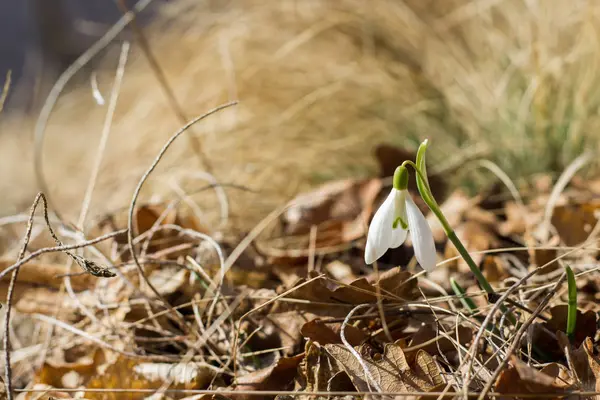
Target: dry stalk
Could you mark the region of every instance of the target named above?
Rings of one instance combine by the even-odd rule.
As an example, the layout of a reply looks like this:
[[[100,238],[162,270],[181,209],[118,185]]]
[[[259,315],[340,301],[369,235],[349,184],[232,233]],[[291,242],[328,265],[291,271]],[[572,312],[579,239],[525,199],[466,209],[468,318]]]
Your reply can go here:
[[[6,305],[7,309],[5,317],[4,336],[5,359],[6,369],[5,376],[8,396],[9,400],[12,400],[12,370],[10,360],[10,318],[11,314],[13,293],[17,278],[20,266],[36,256],[42,254],[42,250],[48,252],[50,248],[42,249],[31,254],[27,257],[24,257],[28,246],[33,226],[33,217],[38,205],[41,200],[43,207],[43,213],[47,228],[60,249],[63,252],[70,256],[85,272],[98,277],[112,277],[116,275],[109,269],[83,257],[76,255],[68,250],[67,246],[63,246],[53,230],[49,221],[46,198],[43,193],[38,193],[32,205],[22,247],[17,258],[17,263],[6,269],[0,273],[0,278],[13,271],[9,285]],[[80,244],[73,248],[81,248]]]
[[[134,247],[133,220],[135,206],[143,185],[160,161],[165,153],[174,141],[196,123],[214,114],[219,111],[237,104],[237,102],[231,102],[223,105],[219,106],[200,116],[195,118],[180,129],[167,141],[160,151],[151,165],[141,178],[135,190],[129,207],[128,218],[128,231],[127,235],[128,241],[128,246],[134,263],[139,273],[141,279],[162,303],[166,307],[172,309],[172,307],[165,301],[157,290],[148,279],[140,263]],[[180,314],[173,310],[175,315],[178,319],[182,329],[186,332],[189,332],[189,328]]]
[[[517,332],[508,350],[506,355],[494,372],[490,380],[486,384],[478,398],[478,400],[483,400],[491,389],[500,374],[507,364],[509,359],[510,355],[514,353],[516,349],[520,344],[523,336],[526,332],[528,328],[539,314],[542,312],[552,297],[556,294],[557,290],[562,284],[566,278],[566,274],[563,275],[549,292],[540,303],[534,312],[521,326]]]

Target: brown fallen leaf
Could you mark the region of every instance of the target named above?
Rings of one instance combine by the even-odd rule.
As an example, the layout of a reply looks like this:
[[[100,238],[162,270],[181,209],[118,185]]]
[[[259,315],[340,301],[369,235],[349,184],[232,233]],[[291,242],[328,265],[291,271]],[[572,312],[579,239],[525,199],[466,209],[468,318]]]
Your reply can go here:
[[[506,220],[499,223],[498,230],[501,235],[508,237],[514,235],[523,235],[527,230],[538,219],[537,214],[535,220],[531,216],[532,210],[528,209],[525,209],[515,202],[513,201],[505,202],[504,209],[504,213]]]
[[[90,345],[82,344],[77,344],[64,348],[53,348],[50,355],[36,375],[34,382],[59,388],[64,386],[64,381],[65,375],[73,372],[77,373],[82,382],[87,382],[96,372],[96,366],[104,361],[104,357],[103,352]]]
[[[357,279],[351,266],[338,260],[334,260],[325,266],[325,271],[334,279],[338,281],[343,283],[348,284]]]
[[[500,282],[509,277],[510,275],[505,265],[505,261],[501,258],[496,256],[490,255],[484,255],[481,267],[482,271],[486,279],[491,283]]]
[[[533,337],[534,343],[538,344],[544,351],[552,353],[556,358],[561,357],[563,352],[555,338],[548,334],[547,330],[555,335],[559,332],[564,332],[566,328],[568,309],[568,305],[559,305],[550,309],[551,317],[548,321],[541,324],[546,330],[538,328],[533,330]],[[577,347],[581,345],[588,337],[594,337],[597,329],[596,321],[597,319],[596,314],[592,311],[582,312],[578,309],[573,344]]]
[[[313,314],[294,311],[287,311],[289,312],[273,313],[269,313],[262,325],[272,324],[280,341],[279,346],[286,348],[283,353],[286,355],[291,355],[297,353],[303,340],[303,335],[301,332],[302,327],[309,321],[315,317]]]
[[[399,344],[393,343],[385,345],[383,354],[376,354],[370,357],[368,347],[364,345],[356,348],[363,361],[362,365],[346,346],[335,344],[326,345],[325,348],[338,363],[338,367],[346,371],[357,391],[377,391],[410,393],[411,392],[425,392],[438,390],[445,385],[439,368],[432,357],[424,351],[420,351],[416,356],[417,366],[414,370],[410,368],[409,364]],[[365,373],[363,366],[367,367],[370,377]]]
[[[323,303],[342,304],[354,304],[373,303],[377,301],[377,286],[379,286],[383,301],[391,301],[410,300],[419,297],[416,288],[417,282],[408,271],[402,271],[399,267],[381,274],[379,281],[375,282],[376,277],[362,278],[358,279],[347,285],[342,285],[327,279],[317,279],[298,288],[294,293],[294,298],[311,301],[312,303],[297,305],[314,313],[326,311],[329,316],[335,309]],[[301,278],[294,286],[302,285],[306,280]],[[317,276],[316,272],[310,272],[309,277]],[[347,309],[340,309],[343,315]]]
[[[483,258],[482,251],[500,247],[501,243],[496,234],[491,226],[482,223],[478,221],[466,221],[455,229],[457,235],[465,247],[470,252],[475,263],[480,264]],[[458,257],[459,253],[451,242],[447,242],[444,254],[446,258]],[[459,258],[449,265],[457,266],[461,272],[468,272],[469,268],[465,261]]]
[[[411,363],[419,350],[423,350],[432,355],[442,357],[448,361],[457,365],[458,357],[457,345],[452,341],[447,338],[441,336],[431,324],[425,324],[413,335],[408,347],[416,349],[412,351],[405,351],[406,356]],[[473,333],[472,329],[462,326],[458,326],[458,343],[468,349],[473,338]],[[454,331],[448,333],[456,340],[456,335]]]
[[[31,262],[21,266],[19,273],[19,283],[29,283],[55,289],[59,289],[63,281],[63,275],[69,272],[66,265],[38,262]],[[93,285],[95,281],[94,277],[88,274],[76,274],[71,277],[71,285],[74,291],[78,292],[83,290],[90,289]],[[11,266],[15,260],[0,260],[0,272]],[[73,267],[70,273],[75,273],[81,271],[77,268]]]
[[[568,246],[575,246],[585,241],[598,221],[597,214],[600,209],[600,201],[595,200],[587,203],[577,204],[566,204],[555,207],[552,216],[551,223],[556,229],[563,242]]]
[[[300,376],[304,390],[308,393],[318,391],[352,391],[354,388],[348,376],[338,365],[329,353],[320,344],[308,341],[305,350],[306,356],[299,366]]]
[[[471,207],[475,206],[479,200],[470,199],[462,190],[456,190],[439,206],[446,217],[450,226],[456,227],[462,222],[465,212]],[[435,241],[439,243],[444,242],[447,236],[443,227],[440,221],[432,212],[427,217],[427,221],[431,228]]]
[[[559,376],[553,376],[546,374],[550,372],[558,374],[561,368],[557,363],[551,368],[546,368],[542,371],[537,370],[520,360],[516,356],[512,355],[509,362],[509,367],[502,372],[495,383],[495,391],[499,393],[520,393],[525,394],[548,393],[557,393],[556,400],[563,397],[560,395],[571,388],[565,386]]]
[[[593,342],[589,337],[585,339],[579,348],[574,349],[566,335],[559,331],[557,334],[561,348],[565,350],[567,358],[570,362],[569,364],[572,369],[572,372],[578,383],[580,390],[593,392],[600,391],[600,358],[594,354]],[[592,397],[596,400],[600,399],[600,395]]]
[[[235,390],[244,391],[275,390],[290,390],[299,365],[304,357],[304,352],[293,357],[285,357],[281,358],[271,366],[254,372],[249,373],[238,378],[236,382]],[[270,400],[276,396],[253,396],[245,394],[237,394],[229,396],[235,400]]]
[[[318,319],[316,319],[304,324],[301,329],[301,334],[312,341],[321,344],[319,345],[334,344],[343,344],[340,335],[342,323],[326,323]],[[349,343],[354,346],[357,346],[361,344],[370,337],[367,333],[360,329],[351,325],[346,325],[344,332],[346,338]]]
[[[380,179],[357,180],[347,179],[327,183],[313,191],[299,195],[291,202],[289,207],[280,218],[280,230],[271,233],[269,239],[257,241],[256,245],[260,252],[270,257],[274,263],[289,263],[299,259],[305,259],[309,254],[309,247],[313,245],[319,254],[338,251],[337,247],[347,244],[365,235],[368,222],[373,211],[374,203],[383,186]],[[310,237],[313,229],[314,238]]]

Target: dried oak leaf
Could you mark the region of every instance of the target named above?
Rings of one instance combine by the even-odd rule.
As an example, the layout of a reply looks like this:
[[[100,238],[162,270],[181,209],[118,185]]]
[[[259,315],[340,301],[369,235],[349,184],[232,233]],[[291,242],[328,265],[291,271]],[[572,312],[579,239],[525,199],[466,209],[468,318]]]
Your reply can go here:
[[[301,329],[301,334],[312,341],[317,342],[321,345],[332,344],[342,344],[340,333],[342,324],[340,323],[326,323],[318,319],[316,319],[304,324]],[[350,344],[357,347],[370,337],[368,334],[362,330],[351,325],[346,325],[344,331],[345,337]]]
[[[309,393],[316,391],[352,391],[354,388],[348,376],[339,366],[331,355],[320,344],[313,342],[307,342],[305,349],[306,355],[299,368],[303,386],[305,391]]]
[[[557,393],[557,398],[561,398],[561,394],[570,389],[570,387],[564,385],[560,377],[561,365],[551,363],[552,367],[547,366],[540,371],[530,366],[519,359],[516,356],[512,355],[509,362],[510,364],[508,368],[502,371],[495,384],[495,391],[499,393],[517,393],[522,394]],[[550,375],[550,373],[555,374],[557,375]]]
[[[418,292],[416,288],[417,282],[409,271],[403,271],[399,268],[395,268],[380,275],[379,281],[374,281],[374,278],[360,278],[347,285],[342,285],[326,279],[318,279],[302,286],[293,292],[293,298],[307,300],[311,302],[297,306],[307,308],[312,312],[317,313],[325,311],[331,315],[335,314],[335,308],[330,304],[350,304],[354,305],[366,303],[373,303],[377,301],[377,286],[379,287],[383,301],[390,301],[411,300],[418,297]],[[301,278],[294,286],[302,285],[306,280]],[[309,279],[318,275],[314,272],[310,272]],[[346,309],[341,309],[342,313],[346,313]]]
[[[283,357],[269,367],[249,373],[238,378],[236,384],[235,390],[242,391],[277,390],[284,390],[289,389],[297,373],[297,368],[304,357],[304,353],[291,357]],[[276,396],[253,396],[245,394],[237,394],[229,396],[235,400],[268,400]]]
[[[458,355],[457,344],[445,337],[441,336],[432,324],[425,324],[414,334],[410,343],[405,353],[410,363],[414,358],[419,350],[423,350],[432,355],[443,357],[452,363],[458,361]],[[463,326],[458,326],[458,343],[464,347],[469,347],[473,337],[473,330]],[[456,339],[454,330],[449,334]],[[411,348],[416,349],[411,351]]]
[[[385,345],[383,354],[375,354],[372,358],[369,354],[368,346],[364,345],[355,348],[361,356],[364,365],[372,378],[367,376],[361,364],[350,350],[343,345],[333,344],[324,346],[330,355],[337,361],[338,367],[344,370],[352,381],[357,391],[372,391],[378,387],[385,392],[400,392],[404,393],[436,391],[445,386],[440,369],[430,355],[424,351],[419,351],[415,359],[415,369],[411,369],[400,345],[396,342]]]

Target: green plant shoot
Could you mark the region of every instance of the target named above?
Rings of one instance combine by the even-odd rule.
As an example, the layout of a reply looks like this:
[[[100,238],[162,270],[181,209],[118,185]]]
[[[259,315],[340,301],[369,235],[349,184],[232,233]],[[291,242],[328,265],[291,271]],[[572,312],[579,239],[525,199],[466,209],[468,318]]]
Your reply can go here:
[[[473,300],[469,297],[468,297],[466,292],[454,278],[450,278],[450,283],[453,290],[461,302],[464,308],[468,310],[472,313],[476,311],[477,307]]]
[[[576,326],[577,308],[577,290],[575,277],[571,267],[567,265],[565,268],[567,276],[568,290],[568,310],[566,332],[569,338],[573,340],[575,330]]]

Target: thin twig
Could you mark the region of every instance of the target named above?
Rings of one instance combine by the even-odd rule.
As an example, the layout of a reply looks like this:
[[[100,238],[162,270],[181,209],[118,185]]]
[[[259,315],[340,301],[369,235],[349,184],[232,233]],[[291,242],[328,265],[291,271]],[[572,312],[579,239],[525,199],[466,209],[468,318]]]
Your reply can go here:
[[[494,372],[492,376],[485,385],[478,399],[479,400],[483,400],[491,389],[500,374],[507,364],[511,355],[512,355],[520,344],[523,336],[538,314],[542,312],[550,300],[556,293],[561,284],[563,283],[566,278],[566,274],[564,272],[563,275],[540,303],[532,315],[521,326],[517,332],[508,350],[506,355]]]
[[[30,254],[26,257],[0,272],[0,280],[2,278],[16,269],[39,256],[46,253],[57,252],[63,252],[93,245],[100,242],[126,233],[127,229],[123,229],[106,234],[93,239],[82,242],[76,244],[42,248]]]
[[[142,279],[159,299],[161,296],[155,287],[154,287],[146,276],[136,254],[133,242],[134,237],[133,228],[133,218],[135,206],[140,193],[143,186],[146,181],[158,164],[167,150],[176,139],[194,124],[222,110],[237,104],[237,102],[231,102],[217,107],[202,115],[193,119],[175,133],[166,143],[159,152],[155,159],[148,169],[141,178],[135,190],[130,204],[128,216],[128,244],[131,255],[135,265],[139,272]]]
[[[129,42],[125,41],[122,46],[114,81],[111,91],[108,107],[103,126],[101,135],[100,144],[98,145],[97,156],[91,172],[88,186],[85,193],[79,218],[76,226],[83,231],[85,219],[87,215],[99,173],[112,125],[114,114],[116,107],[127,61],[130,46]]]
[[[128,247],[134,264],[137,269],[141,279],[154,294],[163,304],[166,307],[173,311],[181,327],[186,333],[189,332],[189,328],[184,319],[179,313],[175,311],[169,303],[162,297],[158,291],[150,281],[146,275],[143,268],[140,263],[134,247],[133,217],[136,203],[142,188],[147,179],[157,166],[161,159],[173,142],[193,125],[198,122],[222,110],[237,104],[237,102],[230,102],[217,107],[202,115],[193,119],[175,133],[171,137],[162,148],[148,169],[141,178],[135,190],[129,207],[128,218],[128,231],[127,235],[128,243]]]
[[[7,307],[4,324],[4,339],[5,361],[5,381],[7,396],[8,400],[13,400],[12,387],[12,370],[10,356],[11,351],[10,342],[10,321],[12,305],[13,292],[19,272],[19,267],[17,267],[12,274],[8,289],[6,307]],[[17,258],[20,262],[22,260],[27,249],[33,226],[33,215],[42,196],[40,192],[34,200],[30,213],[30,216],[25,233],[22,247]]]
[[[357,360],[363,369],[365,376],[367,384],[370,390],[370,383],[368,382],[372,382],[377,392],[383,392],[380,386],[371,373],[365,362],[361,356],[347,340],[345,336],[345,328],[353,314],[360,309],[366,307],[372,307],[372,304],[363,304],[357,306],[350,311],[342,324],[340,333],[340,337],[345,347]]]

